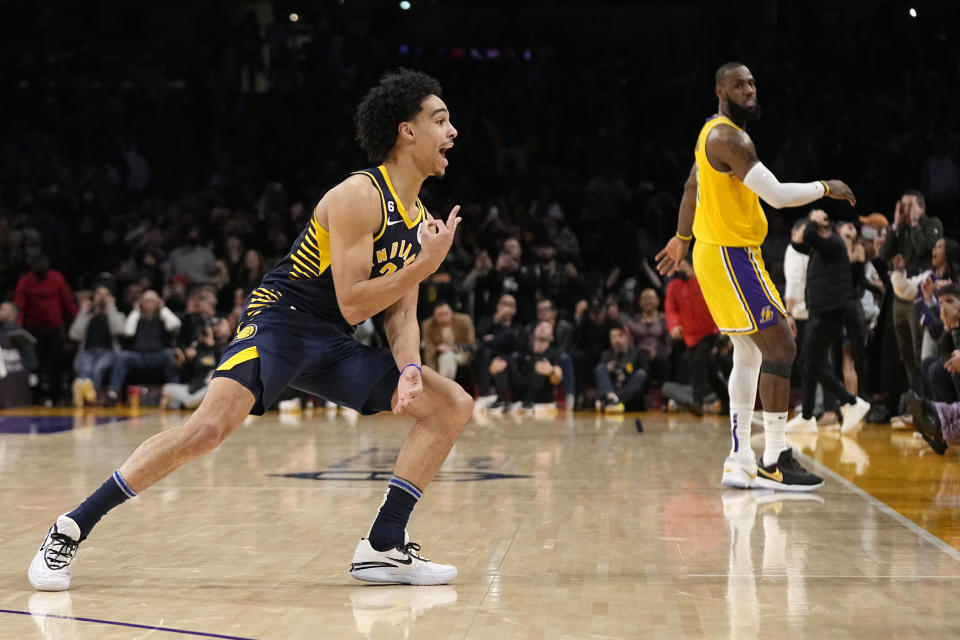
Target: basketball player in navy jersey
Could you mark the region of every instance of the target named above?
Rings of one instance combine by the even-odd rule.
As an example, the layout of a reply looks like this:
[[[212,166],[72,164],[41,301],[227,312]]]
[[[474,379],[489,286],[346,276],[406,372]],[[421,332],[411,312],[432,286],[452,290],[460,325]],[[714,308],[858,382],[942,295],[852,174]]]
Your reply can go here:
[[[457,135],[437,82],[423,73],[403,69],[385,75],[365,96],[356,112],[357,139],[375,166],[352,174],[324,195],[289,253],[249,296],[234,339],[225,352],[202,404],[183,425],[149,437],[81,506],[57,518],[29,567],[29,580],[37,590],[58,591],[70,588],[72,561],[79,545],[109,510],[150,487],[184,463],[213,450],[252,414],[261,415],[288,385],[368,414],[390,410],[415,420],[402,447],[383,502],[367,536],[359,541],[349,573],[360,580],[424,585],[446,583],[458,574],[455,567],[429,561],[418,554],[420,546],[407,540],[406,525],[415,504],[436,473],[472,413],[473,401],[458,385],[420,364],[420,335],[416,317],[418,284],[437,269],[449,250],[460,219],[454,206],[445,222],[431,217],[417,196],[426,177],[444,175],[448,162],[446,155]],[[370,348],[353,340],[353,326],[384,310],[384,327],[391,349]]]

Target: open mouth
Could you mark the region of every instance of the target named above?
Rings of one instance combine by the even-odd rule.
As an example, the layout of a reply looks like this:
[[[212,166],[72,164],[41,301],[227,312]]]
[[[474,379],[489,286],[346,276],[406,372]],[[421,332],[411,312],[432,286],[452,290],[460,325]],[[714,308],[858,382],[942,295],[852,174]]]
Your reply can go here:
[[[439,155],[441,156],[441,160],[443,164],[443,166],[447,166],[449,164],[449,160],[446,157],[447,152],[452,148],[452,144],[448,147],[444,147],[439,150]]]

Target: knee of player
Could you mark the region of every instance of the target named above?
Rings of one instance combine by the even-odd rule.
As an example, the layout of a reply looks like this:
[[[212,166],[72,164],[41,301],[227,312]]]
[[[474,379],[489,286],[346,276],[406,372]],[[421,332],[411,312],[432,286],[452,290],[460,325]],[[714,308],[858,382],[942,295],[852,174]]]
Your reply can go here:
[[[796,358],[797,352],[796,342],[792,338],[784,344],[783,349],[783,354],[782,359],[790,364],[792,364]]]
[[[458,419],[457,426],[462,428],[472,415],[474,407],[474,401],[473,397],[457,385],[452,394],[453,396],[452,401],[454,412]]]
[[[761,373],[765,373],[780,377],[789,379],[791,377],[792,369],[792,359],[788,360],[784,359],[770,359],[764,358],[760,368]]]
[[[189,433],[189,438],[186,446],[194,453],[198,455],[213,451],[225,438],[226,431],[221,423],[210,418],[193,415],[185,426]]]
[[[769,362],[785,363],[787,365],[792,365],[796,357],[797,350],[795,341],[791,337],[787,336],[787,338],[774,344],[770,345],[763,349],[762,358],[764,365]]]

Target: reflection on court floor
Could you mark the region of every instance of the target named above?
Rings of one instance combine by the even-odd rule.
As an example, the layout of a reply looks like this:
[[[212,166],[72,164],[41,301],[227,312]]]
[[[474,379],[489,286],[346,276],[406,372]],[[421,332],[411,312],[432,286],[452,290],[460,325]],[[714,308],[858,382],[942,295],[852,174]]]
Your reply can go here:
[[[79,550],[70,593],[40,594],[29,589],[25,570],[53,517],[83,499],[147,436],[180,423],[186,413],[53,413],[16,416],[7,411],[0,418],[39,426],[0,432],[0,567],[0,639],[195,637],[277,639],[351,638],[498,639],[831,637],[943,637],[960,626],[960,558],[956,511],[960,498],[960,467],[955,455],[933,456],[911,434],[873,425],[849,435],[826,429],[789,440],[803,463],[827,478],[826,487],[813,494],[723,490],[718,480],[728,445],[725,420],[656,413],[609,418],[593,413],[532,416],[477,414],[414,513],[408,531],[427,557],[459,566],[455,583],[434,588],[360,584],[346,574],[353,548],[372,520],[406,430],[406,421],[388,414],[367,419],[334,411],[254,417],[211,455],[195,461],[108,515]]]

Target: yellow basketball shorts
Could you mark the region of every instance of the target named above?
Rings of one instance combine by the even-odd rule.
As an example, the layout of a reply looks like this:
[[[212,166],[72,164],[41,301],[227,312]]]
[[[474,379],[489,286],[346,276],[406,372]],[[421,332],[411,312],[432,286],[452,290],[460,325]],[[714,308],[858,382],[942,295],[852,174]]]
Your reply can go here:
[[[759,247],[729,247],[697,241],[693,247],[692,258],[695,272],[708,307],[720,331],[726,334],[751,334],[777,323],[780,316],[786,316],[784,305],[765,268]]]

